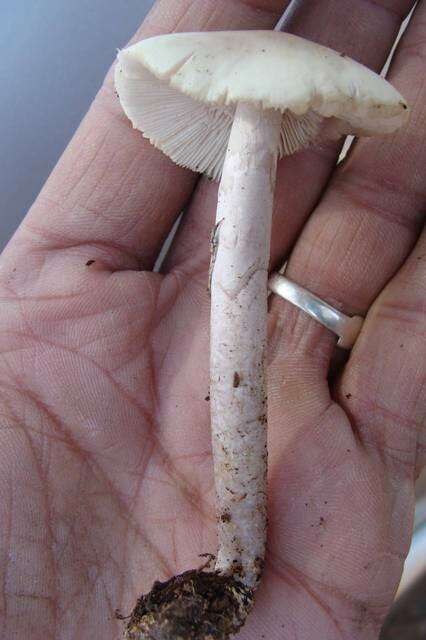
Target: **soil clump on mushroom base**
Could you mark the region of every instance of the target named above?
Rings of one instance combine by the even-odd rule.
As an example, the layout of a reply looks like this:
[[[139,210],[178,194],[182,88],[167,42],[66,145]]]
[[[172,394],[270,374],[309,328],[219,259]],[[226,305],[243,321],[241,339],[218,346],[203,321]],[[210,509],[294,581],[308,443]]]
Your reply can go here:
[[[235,634],[242,627],[253,604],[254,592],[233,577],[216,572],[206,572],[201,569],[188,571],[165,582],[155,582],[151,591],[140,598],[131,616],[125,635],[127,640],[210,640],[225,640]]]

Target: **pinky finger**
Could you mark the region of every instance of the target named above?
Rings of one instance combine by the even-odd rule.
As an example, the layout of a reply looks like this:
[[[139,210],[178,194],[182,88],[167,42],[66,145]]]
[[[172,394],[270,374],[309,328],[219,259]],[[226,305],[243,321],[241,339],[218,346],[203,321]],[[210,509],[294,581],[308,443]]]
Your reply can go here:
[[[414,478],[426,463],[426,228],[424,228],[419,241],[405,264],[383,291],[371,308],[364,325],[362,333],[345,369],[337,392],[341,403],[352,418],[354,427],[362,442],[372,455],[382,461],[394,478]]]

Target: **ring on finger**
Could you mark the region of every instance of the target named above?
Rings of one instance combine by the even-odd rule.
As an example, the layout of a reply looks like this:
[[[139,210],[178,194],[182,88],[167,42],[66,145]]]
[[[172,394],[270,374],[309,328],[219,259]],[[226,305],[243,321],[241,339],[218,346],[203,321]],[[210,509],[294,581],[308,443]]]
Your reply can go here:
[[[280,273],[274,273],[269,280],[269,287],[270,291],[296,306],[318,322],[338,336],[338,346],[343,349],[350,350],[354,345],[361,331],[364,320],[361,316],[350,316],[346,315],[303,287],[292,281]]]

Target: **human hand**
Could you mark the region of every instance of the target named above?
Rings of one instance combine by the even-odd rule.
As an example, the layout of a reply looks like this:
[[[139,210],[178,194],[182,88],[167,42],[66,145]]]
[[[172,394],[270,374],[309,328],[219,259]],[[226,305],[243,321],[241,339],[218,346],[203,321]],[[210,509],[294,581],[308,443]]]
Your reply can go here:
[[[109,79],[48,183],[0,260],[0,293],[2,298],[0,380],[1,397],[0,498],[3,638],[117,639],[122,632],[114,610],[129,611],[140,593],[149,589],[153,582],[201,564],[198,554],[215,551],[214,493],[210,445],[208,394],[208,293],[209,238],[216,205],[217,186],[175,166],[131,129],[120,108]],[[410,125],[392,139],[359,142],[344,165],[334,170],[338,147],[317,148],[283,160],[279,167],[273,239],[273,268],[278,265],[294,244],[287,275],[348,313],[369,313],[360,338],[343,368],[328,381],[335,340],[329,333],[283,301],[273,298],[271,306],[269,390],[270,518],[267,567],[254,609],[240,638],[375,640],[396,588],[410,540],[414,479],[425,459],[424,301],[426,274],[426,236],[422,234],[426,170],[425,45],[421,39],[426,10],[421,4],[392,69],[391,80],[414,108]],[[293,30],[379,68],[396,34],[400,19],[413,2],[394,0],[353,4],[350,0],[298,3],[291,19]],[[160,0],[137,37],[173,30],[272,28],[285,4],[271,0],[202,0],[190,3]],[[151,272],[162,243],[183,207],[187,211],[161,274]]]

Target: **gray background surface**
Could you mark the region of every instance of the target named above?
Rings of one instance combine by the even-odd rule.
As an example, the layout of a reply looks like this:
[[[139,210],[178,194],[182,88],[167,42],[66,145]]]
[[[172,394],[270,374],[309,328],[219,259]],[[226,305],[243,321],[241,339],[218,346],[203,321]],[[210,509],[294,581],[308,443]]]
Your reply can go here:
[[[116,49],[123,46],[133,34],[154,2],[153,0],[0,0],[0,69],[1,89],[0,112],[0,252],[26,213],[68,142],[99,88],[104,76],[115,56]]]

